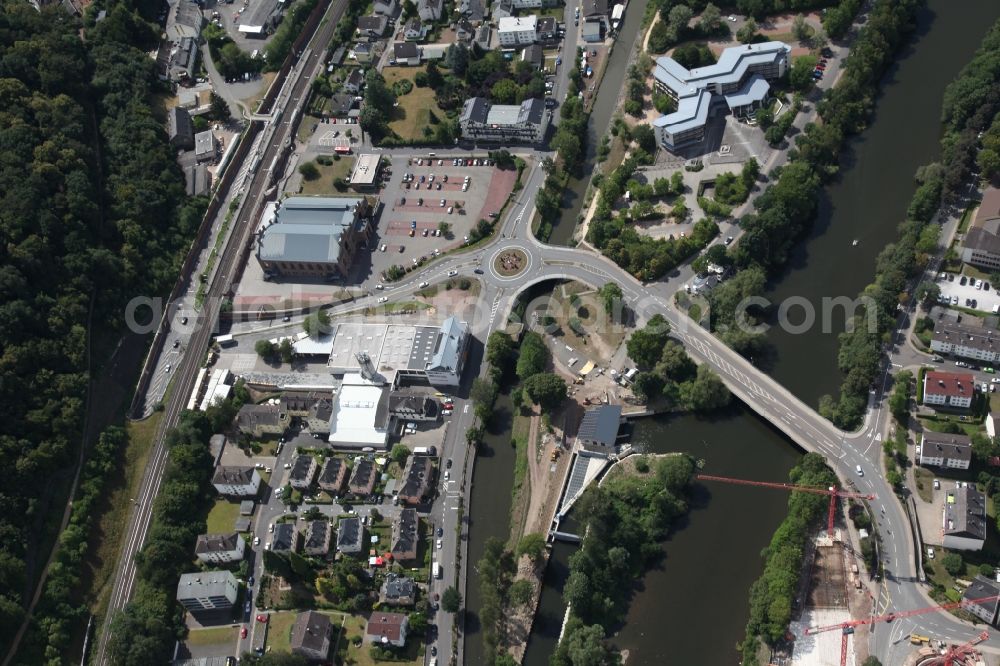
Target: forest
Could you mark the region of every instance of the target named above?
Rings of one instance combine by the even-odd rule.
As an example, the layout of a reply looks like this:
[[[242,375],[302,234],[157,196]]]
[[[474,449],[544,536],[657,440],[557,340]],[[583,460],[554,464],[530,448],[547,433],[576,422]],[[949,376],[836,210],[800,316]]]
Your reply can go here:
[[[152,95],[160,89],[148,51],[156,46],[158,32],[128,4],[102,3],[108,14],[101,22],[75,19],[56,6],[37,11],[26,2],[4,1],[0,13],[0,195],[4,200],[0,216],[0,273],[0,396],[12,418],[0,424],[0,461],[6,473],[0,497],[0,645],[9,645],[23,618],[23,609],[50,548],[80,451],[91,366],[110,353],[121,333],[125,301],[136,295],[164,293],[175,278],[183,250],[199,222],[204,201],[189,205],[162,123],[152,113]],[[64,620],[75,611],[59,586],[72,578],[57,576],[48,584],[20,663],[58,663],[58,651],[65,649]],[[98,485],[102,465],[85,470],[78,497],[84,498]],[[121,445],[120,434],[110,434],[90,452],[94,461]],[[69,531],[62,539],[85,552],[87,535]],[[158,5],[142,8],[156,16]]]

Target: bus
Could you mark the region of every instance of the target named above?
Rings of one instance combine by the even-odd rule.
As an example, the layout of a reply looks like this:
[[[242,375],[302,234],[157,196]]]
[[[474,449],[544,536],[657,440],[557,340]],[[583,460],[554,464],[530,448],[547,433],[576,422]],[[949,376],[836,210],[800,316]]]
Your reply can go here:
[[[237,342],[231,334],[216,337],[215,341],[219,346],[223,348],[233,346],[237,344]]]

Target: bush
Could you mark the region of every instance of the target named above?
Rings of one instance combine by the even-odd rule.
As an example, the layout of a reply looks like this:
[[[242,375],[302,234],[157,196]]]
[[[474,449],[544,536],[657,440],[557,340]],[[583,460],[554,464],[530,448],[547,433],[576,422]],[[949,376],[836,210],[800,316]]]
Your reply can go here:
[[[316,165],[312,162],[306,162],[299,166],[298,170],[305,180],[310,181],[314,181],[320,177],[320,173]]]

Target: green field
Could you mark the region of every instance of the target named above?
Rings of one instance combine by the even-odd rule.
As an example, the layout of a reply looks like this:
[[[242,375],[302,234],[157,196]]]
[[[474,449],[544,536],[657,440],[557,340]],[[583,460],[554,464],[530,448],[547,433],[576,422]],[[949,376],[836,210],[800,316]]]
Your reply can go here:
[[[340,178],[349,178],[355,161],[354,156],[335,160],[329,165],[325,165],[312,161],[319,171],[320,177],[311,181],[302,178],[301,194],[308,195],[334,195],[338,193],[333,183]]]
[[[407,94],[398,98],[398,106],[393,111],[393,118],[388,125],[399,137],[405,140],[421,140],[425,138],[423,128],[431,125],[430,117],[431,111],[440,120],[445,120],[446,115],[437,104],[433,90],[428,87],[421,88],[414,85],[413,89]],[[426,67],[386,67],[382,73],[387,85],[391,88],[396,81],[407,79],[412,82],[417,72],[426,71]]]
[[[222,499],[218,499],[207,517],[207,534],[216,534],[232,532],[236,520],[239,516],[239,502],[232,502]]]

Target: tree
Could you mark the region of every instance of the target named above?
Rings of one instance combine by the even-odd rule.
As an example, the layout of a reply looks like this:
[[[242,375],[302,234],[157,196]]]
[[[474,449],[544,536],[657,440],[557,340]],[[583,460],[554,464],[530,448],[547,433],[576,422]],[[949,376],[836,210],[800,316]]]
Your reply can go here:
[[[492,410],[492,405],[496,398],[497,387],[493,383],[482,378],[477,377],[473,382],[472,388],[470,390],[470,397],[475,404],[480,405],[488,405]]]
[[[864,662],[862,666],[882,666],[882,664],[878,658],[873,656],[869,656]]]
[[[915,295],[919,301],[929,305],[935,303],[939,300],[941,292],[938,284],[930,281],[925,281],[920,283],[915,293]]]
[[[908,422],[909,414],[910,383],[914,377],[910,371],[902,370],[894,376],[895,385],[889,401],[890,409],[893,415],[900,424],[905,427]]]
[[[565,381],[557,375],[545,373],[540,373],[528,377],[522,384],[526,396],[541,407],[543,411],[548,412],[555,411],[566,397],[567,389]]]
[[[532,600],[534,596],[534,588],[530,580],[524,579],[519,579],[512,584],[509,591],[510,599],[516,606],[527,606]]]
[[[546,550],[546,545],[544,537],[540,534],[536,533],[530,533],[523,536],[518,543],[516,553],[518,557],[526,555],[534,562],[540,562]]]
[[[812,87],[814,83],[812,75],[817,61],[815,56],[805,55],[794,59],[791,69],[789,71],[789,83],[793,89],[800,91],[805,91]]]
[[[306,162],[300,165],[298,169],[303,178],[308,181],[314,181],[320,177],[320,173],[315,163],[311,162]]]
[[[744,44],[749,44],[757,37],[758,27],[756,22],[752,17],[747,19],[746,23],[738,30],[736,35],[738,40],[739,41]]]
[[[314,338],[330,332],[330,316],[326,310],[318,309],[307,316],[303,322],[303,329],[310,337]]]
[[[290,338],[284,337],[278,345],[278,353],[283,363],[291,363],[294,356],[294,349]]]
[[[213,91],[211,94],[210,113],[214,119],[224,122],[229,120],[231,117],[231,112],[228,104],[225,99],[215,92]]]
[[[442,236],[448,238],[451,231],[451,224],[445,221],[440,221],[437,228],[441,235]]]
[[[640,124],[631,129],[631,134],[633,139],[642,150],[651,155],[654,155],[657,147],[655,134],[652,128],[646,124]]]
[[[803,14],[799,14],[794,17],[792,25],[792,33],[795,38],[800,41],[807,41],[813,36],[814,30],[807,22]]]
[[[964,562],[962,557],[958,553],[950,552],[942,557],[942,565],[949,574],[953,576],[957,576],[964,571]]]
[[[693,10],[686,5],[679,4],[670,8],[667,19],[668,26],[674,36],[674,42],[682,38],[688,29],[688,26],[693,16]]]
[[[264,359],[271,359],[276,355],[277,349],[275,344],[266,339],[260,339],[255,344],[255,351],[258,355],[260,357]]]
[[[443,591],[441,598],[441,608],[447,612],[456,613],[460,609],[462,602],[462,595],[454,586],[450,586]]]
[[[653,367],[659,359],[663,349],[669,338],[670,328],[669,324],[662,315],[656,313],[649,321],[645,327],[634,332],[627,342],[627,350],[629,358],[641,369],[648,369]]]
[[[391,451],[391,457],[394,462],[401,466],[403,466],[410,454],[410,449],[404,444],[401,443],[394,445]]]
[[[548,366],[551,356],[550,352],[541,336],[532,331],[528,331],[522,340],[519,355],[516,366],[516,375],[523,380],[531,376],[544,371]]]
[[[418,636],[423,635],[427,630],[428,622],[426,616],[421,612],[412,612],[408,614],[408,630],[413,632],[413,635]]]
[[[663,20],[654,25],[650,32],[647,44],[650,52],[657,54],[666,52],[676,40],[676,36],[672,34],[666,23]]]
[[[695,377],[697,370],[697,366],[687,353],[681,344],[675,340],[669,339],[664,343],[659,361],[656,366],[657,373],[668,379],[678,382],[683,382]]]
[[[701,365],[698,369],[695,379],[681,385],[681,392],[682,400],[686,407],[692,411],[703,412],[715,410],[724,407],[729,403],[731,396],[728,389],[716,373],[706,365]]]
[[[600,298],[606,314],[613,317],[617,314],[623,302],[623,294],[619,285],[613,282],[608,282],[599,289],[598,294]]]
[[[518,90],[517,84],[511,79],[504,78],[498,81],[490,88],[490,96],[492,101],[497,104],[511,104],[515,102],[517,98]]]
[[[847,33],[850,28],[853,18],[850,9],[842,5],[828,8],[822,19],[822,26],[831,39],[840,39]]]
[[[721,14],[719,8],[710,2],[704,8],[700,16],[698,25],[701,31],[706,34],[711,34],[720,29],[722,25]]]
[[[505,370],[516,354],[516,349],[513,339],[506,333],[502,331],[493,331],[489,336],[486,347],[486,360],[493,367]]]

